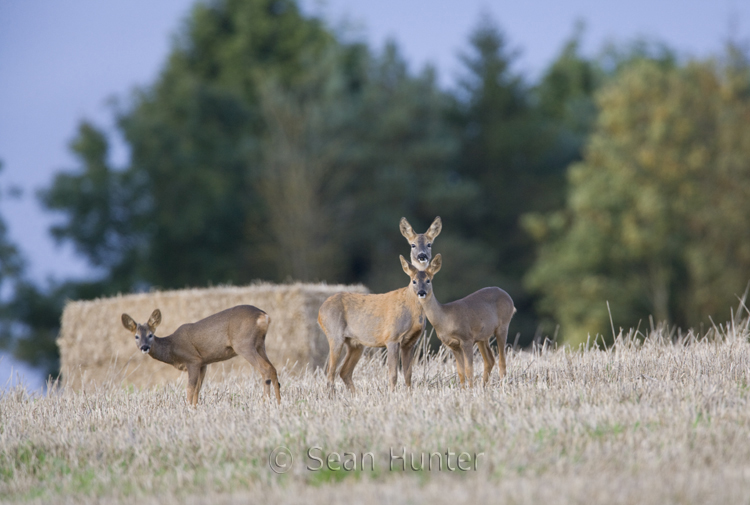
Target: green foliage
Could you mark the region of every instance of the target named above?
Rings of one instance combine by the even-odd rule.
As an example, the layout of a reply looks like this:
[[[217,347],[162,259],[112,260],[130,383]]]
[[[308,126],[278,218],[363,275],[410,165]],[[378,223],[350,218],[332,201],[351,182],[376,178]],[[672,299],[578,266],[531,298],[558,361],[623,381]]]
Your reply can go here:
[[[453,118],[458,128],[461,148],[455,163],[455,177],[468,184],[472,191],[467,204],[456,210],[458,223],[453,225],[461,230],[461,242],[446,250],[445,273],[440,275],[449,279],[456,295],[463,296],[483,286],[495,284],[510,292],[519,311],[514,320],[511,336],[520,331],[522,344],[528,344],[537,330],[538,323],[533,309],[534,299],[524,286],[521,278],[534,259],[534,243],[519,224],[519,215],[530,212],[548,211],[562,206],[565,190],[564,175],[567,164],[578,158],[592,108],[588,101],[595,85],[591,64],[582,59],[577,52],[578,39],[574,37],[535,89],[530,86],[512,68],[515,56],[501,31],[489,21],[483,21],[471,36],[470,51],[461,57],[465,68]]]
[[[12,243],[8,237],[8,233],[7,226],[4,220],[0,216],[0,297],[3,291],[18,278],[22,271],[24,266],[23,260],[16,246]],[[0,191],[0,198],[5,198],[5,194]],[[0,160],[0,172],[2,171],[3,165]]]
[[[750,138],[744,126],[750,118],[750,75],[746,63],[733,67],[710,62],[692,62],[681,66],[639,58],[623,68],[598,94],[599,116],[582,161],[569,168],[570,189],[565,210],[526,218],[526,226],[542,244],[538,261],[527,277],[529,286],[542,295],[542,308],[560,322],[569,342],[585,341],[587,333],[611,334],[606,302],[610,302],[616,326],[630,326],[652,314],[657,320],[686,327],[697,325],[737,302],[734,295],[743,292],[750,276],[750,245],[743,230],[750,212],[747,159],[750,155]]]

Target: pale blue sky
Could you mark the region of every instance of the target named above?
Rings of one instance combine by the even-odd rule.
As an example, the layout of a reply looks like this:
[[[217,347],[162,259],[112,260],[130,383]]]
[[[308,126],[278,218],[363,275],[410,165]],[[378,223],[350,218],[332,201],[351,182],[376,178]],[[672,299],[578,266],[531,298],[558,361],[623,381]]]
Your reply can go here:
[[[131,89],[153,82],[169,50],[170,40],[194,1],[190,0],[74,0],[63,2],[52,0],[0,0],[0,158],[6,167],[0,177],[0,188],[13,184],[24,190],[21,200],[1,199],[0,211],[10,226],[10,238],[19,245],[29,261],[29,274],[38,281],[50,276],[60,279],[90,274],[88,267],[67,248],[56,247],[46,231],[55,217],[42,213],[34,195],[37,188],[48,185],[54,171],[75,166],[67,147],[81,118],[87,118],[105,127],[111,127],[112,117],[106,101],[112,96],[126,97]],[[437,67],[442,85],[451,86],[458,70],[457,53],[466,46],[468,34],[482,16],[490,14],[504,30],[512,46],[520,51],[517,67],[533,79],[553,58],[571,33],[576,19],[585,20],[584,51],[594,55],[606,41],[628,41],[641,36],[662,40],[684,55],[704,56],[719,52],[730,33],[742,40],[750,39],[750,2],[737,0],[631,0],[627,2],[603,0],[449,0],[330,0],[326,1],[304,0],[306,10],[323,14],[334,27],[347,23],[377,48],[388,38],[395,39],[414,69],[431,62]],[[8,375],[8,359],[0,361],[0,386]],[[113,155],[116,161],[124,164],[128,153],[120,146]]]

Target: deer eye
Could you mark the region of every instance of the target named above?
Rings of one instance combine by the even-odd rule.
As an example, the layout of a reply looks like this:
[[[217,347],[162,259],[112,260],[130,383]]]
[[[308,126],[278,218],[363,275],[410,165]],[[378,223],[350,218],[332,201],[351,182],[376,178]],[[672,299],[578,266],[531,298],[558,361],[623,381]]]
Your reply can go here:
[[[431,243],[428,243],[427,246],[429,248],[431,248]]]
[[[430,282],[429,278],[427,281],[426,279],[426,283],[429,284]]]
[[[413,248],[416,248],[416,245],[415,244],[411,244],[412,249]]]
[[[153,337],[153,333],[150,333],[148,336],[148,338],[152,338]]]
[[[416,284],[416,280],[413,280],[412,283],[415,284]]]

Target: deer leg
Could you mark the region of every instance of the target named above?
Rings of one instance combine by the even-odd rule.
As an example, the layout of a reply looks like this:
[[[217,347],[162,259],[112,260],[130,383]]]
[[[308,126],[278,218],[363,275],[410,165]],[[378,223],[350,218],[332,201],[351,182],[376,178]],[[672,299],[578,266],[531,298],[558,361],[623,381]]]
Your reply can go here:
[[[474,378],[473,369],[473,342],[464,342],[461,346],[464,357],[465,365],[465,373],[469,388],[473,388],[473,382]]]
[[[354,368],[355,368],[363,353],[363,346],[349,343],[347,345],[347,352],[340,372],[340,376],[351,393],[351,394],[355,394],[356,390],[353,383],[352,377]]]
[[[278,384],[277,374],[275,368],[265,355],[265,349],[261,355],[260,349],[253,345],[252,340],[248,340],[238,345],[234,345],[234,349],[236,353],[246,359],[260,374],[264,382],[263,385],[264,395],[270,399],[270,388],[272,383]],[[277,402],[280,402],[280,397],[277,393]],[[260,345],[264,345],[262,339]]]
[[[198,393],[199,389],[200,371],[201,368],[200,365],[189,365],[187,368],[188,375],[187,396],[187,401],[193,406],[197,405]]]
[[[460,346],[450,347],[453,353],[456,360],[456,368],[460,383],[461,386],[463,386],[465,382],[465,376],[464,363],[463,353]]]
[[[506,363],[505,350],[507,337],[508,327],[506,326],[497,329],[495,333],[496,338],[498,347],[498,367],[499,375],[501,379],[505,376],[506,372]]]
[[[270,388],[272,384],[273,386],[278,405],[280,402],[280,384],[278,380],[277,370],[270,361],[265,350],[265,339],[262,339],[257,347],[258,354],[262,365],[262,367],[265,372],[264,376],[266,392],[267,395],[270,399]]]
[[[344,346],[343,339],[334,341],[335,340],[328,338],[329,348],[329,360],[327,374],[328,383],[332,393],[335,389],[335,380],[337,365]]]
[[[206,372],[208,366],[206,365],[201,366],[198,381],[194,393],[194,403],[197,404],[199,400],[199,393],[202,387]]]
[[[395,390],[397,384],[398,368],[398,364],[399,342],[392,342],[387,345],[387,360],[389,379],[389,385],[391,391]]]
[[[486,385],[490,377],[491,371],[495,364],[495,360],[489,345],[488,341],[480,341],[477,342],[479,350],[482,356],[484,362],[483,379],[484,384]]]
[[[411,387],[413,357],[416,346],[414,344],[416,340],[408,346],[402,345],[401,348],[401,355],[402,369],[405,381],[406,387]]]

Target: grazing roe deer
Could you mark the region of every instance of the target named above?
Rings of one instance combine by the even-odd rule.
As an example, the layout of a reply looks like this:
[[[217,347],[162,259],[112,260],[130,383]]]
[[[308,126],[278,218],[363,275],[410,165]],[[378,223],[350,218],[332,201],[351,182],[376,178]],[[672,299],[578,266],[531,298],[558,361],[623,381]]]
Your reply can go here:
[[[445,304],[440,304],[433,294],[432,278],[442,267],[442,259],[439,253],[423,272],[417,269],[400,256],[403,270],[412,279],[412,290],[417,296],[427,318],[433,326],[439,339],[452,351],[456,359],[459,378],[462,385],[468,380],[468,387],[473,387],[473,346],[476,341],[484,362],[484,371],[483,378],[486,385],[495,362],[489,343],[490,338],[495,335],[498,347],[498,366],[500,378],[506,373],[505,348],[509,323],[516,310],[509,294],[497,287],[489,287],[481,289],[459,300]]]
[[[265,351],[265,338],[270,322],[270,316],[258,308],[248,305],[240,305],[217,313],[196,322],[181,325],[172,335],[161,338],[154,335],[155,330],[161,321],[161,313],[159,309],[154,310],[146,324],[138,324],[127,314],[122,314],[122,323],[124,327],[135,334],[136,346],[144,353],[159,361],[172,365],[179,370],[188,372],[187,401],[196,406],[208,364],[223,361],[239,355],[245,358],[263,376],[265,393],[270,399],[270,385],[274,386],[277,402],[280,403],[280,388],[275,367],[270,362]]]
[[[351,393],[356,391],[352,378],[353,371],[362,355],[364,346],[373,347],[386,347],[390,390],[395,389],[398,375],[398,356],[400,350],[403,373],[407,387],[411,387],[413,353],[418,339],[424,330],[426,321],[420,305],[408,286],[383,294],[371,294],[339,293],[331,296],[323,303],[319,311],[318,323],[326,335],[329,346],[329,359],[327,369],[328,382],[333,391],[338,361],[345,346],[346,352],[339,374]],[[416,234],[405,218],[401,218],[400,229],[411,245],[412,259],[416,265],[423,263],[425,267],[431,257],[431,245],[441,230],[442,226],[440,217],[436,217],[429,229],[423,234]]]

